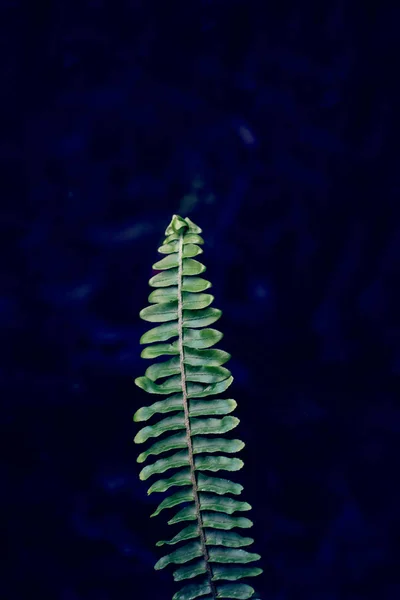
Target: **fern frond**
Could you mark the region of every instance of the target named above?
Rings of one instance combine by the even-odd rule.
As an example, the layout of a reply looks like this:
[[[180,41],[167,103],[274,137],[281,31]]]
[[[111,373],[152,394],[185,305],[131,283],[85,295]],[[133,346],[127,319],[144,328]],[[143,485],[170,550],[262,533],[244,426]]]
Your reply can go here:
[[[236,400],[217,397],[231,386],[233,378],[225,365],[230,358],[229,352],[213,348],[224,335],[210,326],[220,318],[221,310],[211,307],[214,297],[206,292],[212,284],[200,276],[207,268],[195,258],[203,253],[201,231],[191,220],[174,215],[166,231],[166,238],[158,251],[165,256],[152,267],[159,272],[149,280],[150,286],[156,288],[148,297],[149,305],[140,312],[141,318],[148,322],[161,324],[151,329],[141,337],[140,344],[149,344],[140,355],[146,359],[168,358],[149,366],[144,375],[135,379],[136,385],[149,393],[170,394],[167,398],[135,411],[134,422],[145,422],[161,414],[157,421],[140,429],[133,440],[139,445],[152,438],[159,438],[137,457],[140,464],[146,462],[151,455],[162,456],[141,469],[140,480],[157,476],[147,493],[163,492],[175,487],[184,488],[163,499],[151,517],[157,516],[161,511],[183,505],[167,523],[172,524],[188,522],[171,540],[157,542],[157,546],[183,544],[159,560],[154,567],[158,570],[170,564],[182,565],[172,573],[176,582],[195,579],[196,583],[189,583],[173,596],[173,600],[190,600],[201,597],[205,600],[216,600],[220,598],[254,599],[254,588],[237,580],[258,575],[263,569],[246,564],[260,560],[260,555],[244,550],[255,541],[232,530],[251,528],[252,520],[236,514],[251,509],[251,505],[228,496],[241,494],[243,486],[228,479],[207,474],[222,471],[237,471],[243,467],[243,461],[233,456],[245,446],[243,440],[218,437],[235,429],[240,420],[231,415],[237,405]],[[165,473],[167,478],[158,478]],[[224,580],[234,583],[219,583]]]

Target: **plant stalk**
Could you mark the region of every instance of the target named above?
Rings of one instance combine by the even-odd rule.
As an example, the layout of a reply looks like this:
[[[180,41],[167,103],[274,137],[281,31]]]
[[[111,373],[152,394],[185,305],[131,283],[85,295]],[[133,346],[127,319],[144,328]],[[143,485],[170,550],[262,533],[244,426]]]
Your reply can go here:
[[[190,471],[195,505],[196,515],[202,551],[205,563],[213,600],[217,600],[217,592],[215,584],[212,580],[213,574],[211,565],[209,561],[209,556],[206,541],[205,533],[200,508],[199,493],[196,479],[189,414],[184,361],[183,332],[182,284],[183,270],[183,231],[179,238],[179,251],[178,258],[179,262],[178,279],[178,327],[180,363],[181,382],[182,388],[184,414]]]

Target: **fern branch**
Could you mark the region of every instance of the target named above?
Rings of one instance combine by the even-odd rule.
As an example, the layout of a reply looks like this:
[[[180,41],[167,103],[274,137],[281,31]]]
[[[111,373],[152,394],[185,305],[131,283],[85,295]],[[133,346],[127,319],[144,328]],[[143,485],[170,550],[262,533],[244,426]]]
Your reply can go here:
[[[259,575],[263,569],[246,564],[261,559],[260,555],[242,549],[255,541],[232,530],[252,527],[252,520],[233,513],[251,510],[251,505],[229,496],[241,495],[243,486],[226,478],[207,475],[207,471],[237,471],[243,467],[243,461],[230,455],[237,453],[245,446],[242,440],[219,437],[233,430],[239,423],[239,419],[230,415],[237,405],[236,400],[217,397],[232,385],[233,377],[224,365],[230,358],[228,352],[211,348],[223,338],[222,333],[208,326],[219,320],[222,310],[210,307],[215,297],[205,292],[212,284],[200,276],[207,268],[194,257],[202,253],[201,229],[190,220],[174,215],[166,231],[166,238],[158,251],[166,256],[152,266],[158,273],[148,281],[155,289],[149,296],[150,305],[140,311],[140,317],[148,322],[162,323],[143,335],[139,343],[148,345],[140,355],[147,360],[167,355],[167,361],[153,363],[134,383],[151,394],[170,394],[167,398],[136,410],[133,421],[147,421],[160,414],[167,416],[141,429],[134,438],[135,443],[143,443],[152,438],[160,438],[138,456],[137,462],[143,463],[152,456],[165,455],[140,470],[140,479],[144,480],[172,469],[176,473],[164,479],[157,478],[147,493],[164,492],[176,486],[183,489],[165,497],[150,517],[156,517],[161,511],[185,504],[167,523],[174,524],[189,521],[188,525],[170,539],[157,542],[157,546],[177,544],[177,549],[160,558],[154,567],[158,570],[172,564],[181,565],[173,573],[175,581],[196,580],[177,591],[172,600],[215,600],[226,598],[241,600],[255,600],[255,589],[237,580]]]

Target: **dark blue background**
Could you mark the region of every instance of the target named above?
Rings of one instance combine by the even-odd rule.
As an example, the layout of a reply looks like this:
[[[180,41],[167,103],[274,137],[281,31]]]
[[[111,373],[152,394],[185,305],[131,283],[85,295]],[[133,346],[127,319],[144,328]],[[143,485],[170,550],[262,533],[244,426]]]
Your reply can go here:
[[[140,358],[139,336],[149,328],[137,315],[147,303],[152,264],[161,257],[156,252],[173,213],[191,217],[204,231],[206,276],[213,283],[214,305],[224,311],[218,326],[225,336],[219,346],[233,355],[228,365],[236,379],[227,396],[237,399],[245,468],[235,476],[246,487],[241,498],[252,505],[254,549],[262,555],[263,574],[252,581],[262,600],[391,600],[400,597],[400,576],[395,544],[399,531],[399,402],[400,346],[399,293],[394,290],[400,264],[398,113],[398,30],[400,11],[396,2],[273,2],[246,0],[12,2],[8,0],[1,10],[1,232],[1,486],[7,548],[0,588],[4,600],[169,600],[177,589],[170,568],[156,573],[152,566],[163,553],[154,543],[175,531],[164,515],[149,519],[160,497],[146,495],[147,483],[139,481],[133,412],[155,399],[133,385],[149,363]]]

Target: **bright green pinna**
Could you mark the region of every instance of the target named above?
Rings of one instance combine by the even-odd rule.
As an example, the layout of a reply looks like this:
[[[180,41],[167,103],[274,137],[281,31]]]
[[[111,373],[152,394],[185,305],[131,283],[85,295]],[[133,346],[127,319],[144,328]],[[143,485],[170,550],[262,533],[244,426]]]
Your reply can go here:
[[[147,297],[151,304],[140,312],[141,318],[152,323],[162,323],[142,335],[140,344],[150,344],[141,353],[142,358],[151,359],[169,355],[167,360],[155,362],[134,382],[148,393],[169,395],[166,399],[139,409],[134,416],[134,421],[146,421],[159,414],[172,413],[139,430],[134,441],[139,444],[166,434],[138,456],[138,463],[147,462],[150,456],[164,455],[141,469],[140,480],[156,476],[147,493],[164,492],[175,487],[182,488],[164,499],[151,516],[157,516],[162,510],[185,504],[167,523],[183,523],[183,528],[170,540],[157,542],[157,546],[172,545],[171,552],[156,562],[155,569],[161,569],[170,564],[181,565],[173,573],[175,581],[186,581],[185,585],[173,596],[173,600],[214,600],[218,598],[255,599],[255,589],[237,580],[258,575],[263,570],[248,564],[260,560],[260,555],[244,549],[255,541],[232,530],[251,528],[252,520],[234,514],[250,510],[251,506],[232,497],[241,495],[243,486],[225,478],[210,476],[210,472],[240,470],[244,461],[232,456],[244,447],[243,440],[220,437],[238,426],[239,419],[230,415],[237,405],[236,400],[219,398],[234,381],[230,372],[224,365],[231,357],[226,351],[210,348],[222,340],[223,334],[210,326],[220,318],[221,310],[210,307],[215,297],[205,292],[212,284],[200,276],[207,268],[194,258],[204,251],[199,247],[205,242],[199,234],[203,231],[189,219],[174,215],[165,233],[167,237],[158,251],[166,256],[152,266],[159,272],[148,281],[155,290]],[[172,469],[174,474],[165,479],[159,476]]]

